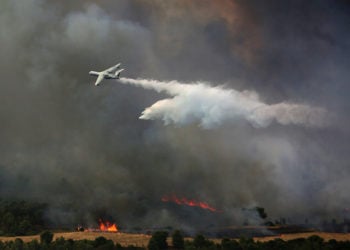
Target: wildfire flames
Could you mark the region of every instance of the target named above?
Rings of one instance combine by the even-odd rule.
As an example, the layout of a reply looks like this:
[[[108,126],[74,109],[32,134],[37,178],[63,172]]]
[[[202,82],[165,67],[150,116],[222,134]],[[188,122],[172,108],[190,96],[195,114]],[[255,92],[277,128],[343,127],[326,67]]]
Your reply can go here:
[[[113,232],[117,232],[118,230],[118,229],[116,225],[117,224],[112,223],[108,221],[103,221],[101,218],[99,221],[99,229],[102,231]]]
[[[185,205],[193,207],[200,207],[200,208],[208,210],[212,212],[219,212],[217,209],[210,206],[205,202],[198,201],[191,199],[191,200],[184,198],[185,197],[180,198],[174,195],[170,195],[172,196],[163,196],[161,200],[164,202],[174,202],[179,205]]]

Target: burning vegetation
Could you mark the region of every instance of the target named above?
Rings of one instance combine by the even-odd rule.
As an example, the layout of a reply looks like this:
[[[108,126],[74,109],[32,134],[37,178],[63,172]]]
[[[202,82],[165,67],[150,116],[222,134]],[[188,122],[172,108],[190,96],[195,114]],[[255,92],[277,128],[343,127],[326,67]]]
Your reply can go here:
[[[117,226],[116,224],[106,220],[99,219],[98,222],[99,225],[98,228],[84,228],[83,226],[79,225],[76,229],[77,231],[94,232],[117,232],[119,231]]]
[[[163,196],[161,200],[164,202],[173,202],[179,205],[184,205],[193,207],[197,207],[208,210],[212,212],[220,212],[219,210],[213,207],[212,207],[205,202],[199,201],[192,199],[188,199],[184,197],[177,197],[176,195],[173,195],[169,196]]]
[[[118,232],[118,228],[117,228],[116,224],[112,223],[108,221],[104,221],[101,219],[99,219],[99,228],[101,231],[112,232]]]

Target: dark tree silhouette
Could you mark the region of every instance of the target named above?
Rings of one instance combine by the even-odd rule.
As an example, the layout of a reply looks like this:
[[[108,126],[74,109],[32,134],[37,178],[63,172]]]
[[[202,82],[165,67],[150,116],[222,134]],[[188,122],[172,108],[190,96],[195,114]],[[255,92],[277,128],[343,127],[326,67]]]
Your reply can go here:
[[[172,243],[174,248],[177,249],[184,249],[184,238],[182,234],[179,230],[177,230],[173,233],[172,238]]]
[[[54,236],[52,232],[48,231],[45,231],[41,233],[40,236],[40,240],[41,244],[47,244],[47,245],[51,243],[53,239],[53,235]]]
[[[148,247],[149,250],[160,250],[167,249],[168,247],[167,241],[168,233],[169,232],[163,231],[158,231],[154,233],[153,234],[149,242]]]

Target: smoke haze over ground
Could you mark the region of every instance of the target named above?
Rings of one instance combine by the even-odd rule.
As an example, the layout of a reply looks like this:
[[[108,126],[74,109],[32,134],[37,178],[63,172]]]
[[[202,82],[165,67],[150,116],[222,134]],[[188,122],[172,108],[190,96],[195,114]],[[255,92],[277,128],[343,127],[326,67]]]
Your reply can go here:
[[[293,221],[318,221],[343,215],[342,211],[350,206],[349,189],[350,165],[349,79],[350,51],[349,26],[350,18],[348,1],[305,1],[177,0],[172,1],[120,0],[83,1],[3,0],[0,5],[0,140],[0,197],[33,200],[49,203],[48,217],[57,225],[74,226],[79,223],[97,223],[97,216],[109,216],[124,227],[145,226],[199,227],[203,225],[222,225],[242,223],[241,207],[263,206],[270,218],[288,217]],[[186,89],[198,88],[202,91],[213,90],[214,99],[231,100],[231,95],[238,95],[247,105],[238,102],[233,105],[243,118],[233,122],[217,122],[234,119],[230,117],[232,105],[221,107],[225,102],[220,102],[214,121],[206,123],[206,113],[192,113],[199,107],[183,101],[180,91],[174,93],[168,90],[162,93],[105,80],[98,88],[93,85],[95,79],[87,75],[90,70],[103,70],[120,61],[126,70],[122,74],[127,78],[156,79],[160,82],[187,83],[210,82],[211,86],[186,84]],[[202,214],[195,210],[162,203],[161,197],[172,194],[205,202],[223,211],[220,215]],[[181,106],[181,119],[155,112],[154,106],[159,102]],[[249,117],[240,108],[249,109],[251,103],[262,105],[273,114],[261,120]],[[137,119],[143,111],[142,118],[160,118],[168,124],[154,120]],[[201,94],[198,101],[203,104],[207,99],[207,95]],[[212,107],[217,104],[208,99],[207,105]],[[214,128],[209,130],[200,127]]]

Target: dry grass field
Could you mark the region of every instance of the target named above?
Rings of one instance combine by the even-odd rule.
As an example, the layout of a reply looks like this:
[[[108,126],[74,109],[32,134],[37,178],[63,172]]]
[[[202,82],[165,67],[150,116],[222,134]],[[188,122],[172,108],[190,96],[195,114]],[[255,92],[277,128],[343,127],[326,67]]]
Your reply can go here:
[[[84,239],[93,240],[98,237],[102,236],[108,239],[113,240],[113,242],[121,244],[123,246],[133,245],[136,246],[142,246],[146,247],[151,236],[150,235],[140,234],[117,233],[99,232],[62,232],[58,233],[54,233],[54,240],[63,236],[65,239],[82,240]],[[321,237],[326,241],[333,239],[339,241],[343,241],[350,240],[350,233],[335,233],[313,232],[308,233],[304,233],[284,234],[279,236],[261,237],[257,237],[253,239],[256,241],[266,241],[273,240],[278,238],[286,241],[299,238],[307,238],[313,235],[317,235]],[[25,242],[29,242],[35,239],[40,240],[40,235],[35,235],[33,236],[11,237],[0,237],[0,241],[11,241],[17,238],[21,238]],[[210,239],[217,243],[221,243],[221,239]],[[167,241],[170,243],[170,239]]]
[[[147,246],[149,240],[151,236],[143,234],[131,234],[123,233],[95,232],[62,232],[58,233],[54,233],[54,240],[58,238],[63,237],[66,239],[81,240],[85,239],[90,240],[95,240],[95,238],[102,236],[108,239],[113,240],[113,242],[121,244],[123,246],[133,245],[136,246]],[[17,238],[21,238],[25,242],[29,242],[35,239],[40,240],[40,235],[35,235],[33,236],[10,237],[0,237],[0,241],[9,241],[13,240]]]

